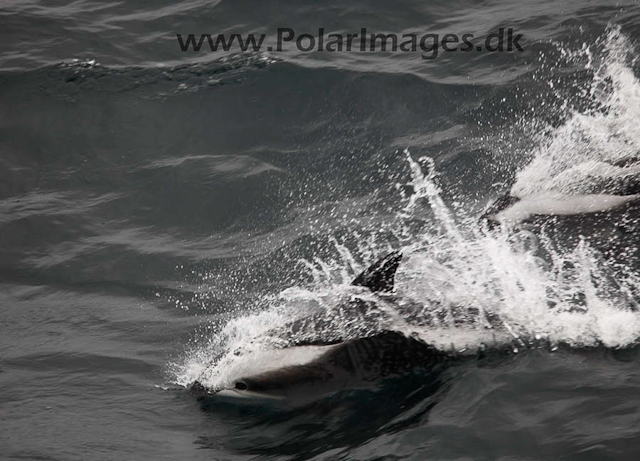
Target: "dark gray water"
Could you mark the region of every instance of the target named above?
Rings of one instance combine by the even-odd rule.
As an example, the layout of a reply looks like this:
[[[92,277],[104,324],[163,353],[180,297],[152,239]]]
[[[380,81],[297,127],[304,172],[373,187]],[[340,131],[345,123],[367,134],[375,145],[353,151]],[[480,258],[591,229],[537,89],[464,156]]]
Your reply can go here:
[[[505,234],[484,235],[474,220],[489,200],[508,189],[522,197],[616,192],[620,185],[640,182],[640,6],[635,2],[355,2],[135,1],[4,1],[0,3],[0,448],[1,459],[81,460],[148,459],[637,459],[640,452],[640,363],[636,347],[640,334],[637,205],[609,213],[531,224],[541,247],[532,253]],[[418,332],[427,342],[453,348],[476,347],[488,337],[519,349],[504,359],[452,369],[435,384],[414,378],[399,389],[336,395],[305,409],[269,409],[197,401],[184,387],[195,379],[222,388],[239,370],[254,369],[288,338],[269,336],[274,327],[314,309],[326,308],[331,331],[315,331],[316,336],[357,334],[328,305],[356,273],[390,248],[402,249],[406,258],[397,276],[398,294],[448,315]],[[175,34],[274,33],[279,26],[300,32],[358,32],[363,26],[376,33],[472,33],[481,40],[502,26],[523,34],[523,52],[441,52],[435,60],[422,59],[419,52],[302,52],[291,46],[282,52],[182,52]],[[507,330],[487,332],[472,314],[479,309],[503,318]],[[558,350],[525,350],[530,337],[564,345]],[[420,329],[400,314],[387,323],[411,333]]]

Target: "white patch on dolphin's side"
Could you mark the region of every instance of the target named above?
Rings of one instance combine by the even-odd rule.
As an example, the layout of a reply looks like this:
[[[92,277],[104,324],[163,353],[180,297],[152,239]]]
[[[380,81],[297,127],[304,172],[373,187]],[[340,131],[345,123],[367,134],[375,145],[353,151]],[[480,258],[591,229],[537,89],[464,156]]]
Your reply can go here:
[[[528,197],[521,200],[495,215],[495,219],[501,223],[510,224],[515,224],[523,221],[535,215],[574,215],[601,212],[613,209],[634,201],[640,200],[640,195],[629,195],[625,196],[602,194],[586,194],[588,195],[570,196],[550,196]]]

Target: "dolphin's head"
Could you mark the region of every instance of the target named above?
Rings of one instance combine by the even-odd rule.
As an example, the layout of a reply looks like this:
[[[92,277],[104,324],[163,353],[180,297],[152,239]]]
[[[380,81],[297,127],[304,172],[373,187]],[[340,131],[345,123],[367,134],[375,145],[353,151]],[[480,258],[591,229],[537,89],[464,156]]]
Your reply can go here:
[[[256,399],[286,400],[290,402],[302,402],[334,392],[345,386],[348,377],[338,369],[320,359],[311,363],[281,368],[269,372],[243,376],[235,380],[229,394],[233,393],[235,396]]]
[[[499,225],[499,221],[497,218],[498,214],[520,201],[520,198],[513,196],[508,192],[506,192],[498,197],[495,201],[490,204],[478,219],[479,225],[486,225],[491,230]]]

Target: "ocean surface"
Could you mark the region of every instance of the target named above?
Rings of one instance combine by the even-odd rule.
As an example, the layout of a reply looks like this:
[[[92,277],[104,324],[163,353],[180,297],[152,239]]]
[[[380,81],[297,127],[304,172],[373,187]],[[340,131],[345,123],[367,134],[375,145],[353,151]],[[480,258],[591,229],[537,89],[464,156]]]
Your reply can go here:
[[[640,6],[634,1],[369,1],[335,2],[31,0],[2,0],[0,9],[0,460],[398,460],[637,460],[640,455],[640,238],[640,207],[633,202],[610,212],[535,220],[517,229],[487,232],[476,219],[489,202],[507,191],[522,198],[622,193],[640,182]],[[421,307],[408,318],[402,308],[380,314],[376,328],[401,330],[451,352],[471,351],[488,344],[504,351],[494,359],[450,368],[434,386],[414,377],[398,388],[334,394],[304,408],[273,408],[199,400],[187,390],[196,378],[213,389],[223,388],[241,372],[253,372],[275,360],[274,350],[294,344],[297,338],[273,333],[279,325],[323,311],[327,321],[309,336],[355,338],[363,333],[357,321],[335,306],[356,274],[393,248],[405,254],[396,278],[397,296]],[[522,35],[522,51],[440,52],[436,59],[423,59],[420,52],[304,52],[291,45],[280,51],[182,51],[175,34],[266,33],[271,37],[283,26],[300,33],[335,32],[473,34],[479,42],[501,27]],[[500,332],[487,328],[486,316],[502,319]]]

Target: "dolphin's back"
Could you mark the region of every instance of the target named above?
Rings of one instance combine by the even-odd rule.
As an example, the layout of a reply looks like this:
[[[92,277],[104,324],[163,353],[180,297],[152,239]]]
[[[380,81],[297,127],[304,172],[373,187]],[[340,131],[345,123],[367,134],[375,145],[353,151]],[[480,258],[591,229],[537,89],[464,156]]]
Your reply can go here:
[[[337,368],[348,371],[359,380],[372,381],[400,375],[422,368],[430,368],[447,360],[447,355],[442,351],[420,340],[395,331],[384,331],[373,336],[351,340],[336,346],[324,356],[320,357],[319,360],[327,361]]]

